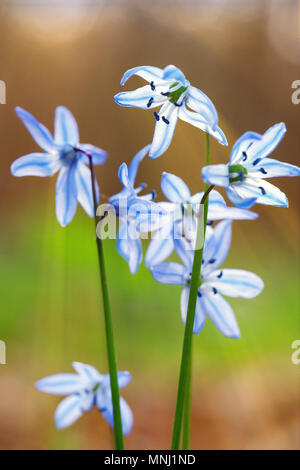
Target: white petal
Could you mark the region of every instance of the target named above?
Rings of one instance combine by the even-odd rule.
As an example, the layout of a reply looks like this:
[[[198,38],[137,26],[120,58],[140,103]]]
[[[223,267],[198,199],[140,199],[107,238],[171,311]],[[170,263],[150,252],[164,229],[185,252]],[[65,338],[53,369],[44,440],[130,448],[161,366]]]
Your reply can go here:
[[[247,162],[248,157],[247,152],[250,147],[257,141],[260,141],[262,137],[260,134],[250,131],[248,131],[241,136],[235,143],[232,149],[230,157],[230,164],[236,164],[243,163]]]
[[[204,325],[206,318],[205,314],[202,308],[199,297],[197,297],[196,307],[194,321],[193,330],[193,334],[196,334],[200,332]],[[183,323],[185,324],[187,315],[189,297],[190,289],[189,287],[184,287],[184,288],[181,295],[181,315]]]
[[[267,205],[279,206],[284,207],[288,207],[288,200],[285,194],[278,188],[272,184],[262,179],[258,178],[253,178],[249,176],[241,183],[235,183],[234,185],[236,192],[240,197],[244,199],[251,198],[256,198],[256,203]]]
[[[261,278],[254,273],[238,269],[221,269],[223,270],[213,272],[206,277],[205,282],[205,286],[210,286],[215,288],[219,292],[224,295],[234,297],[252,298],[258,295],[262,291],[264,284]]]
[[[76,147],[79,143],[79,135],[77,123],[72,113],[66,107],[62,106],[58,106],[55,111],[55,143],[59,145],[69,144]]]
[[[224,220],[216,225],[211,236],[205,244],[203,256],[203,262],[202,275],[205,277],[212,271],[222,264],[226,258],[230,248],[231,243],[232,227],[232,220]]]
[[[207,121],[205,117],[198,113],[190,111],[186,107],[184,103],[179,109],[179,118],[188,123],[206,132],[216,139],[220,143],[223,145],[228,145],[226,137],[222,130],[216,125],[212,125],[209,121]]]
[[[128,172],[128,176],[131,183],[134,186],[135,181],[138,169],[141,162],[149,152],[151,145],[147,145],[138,152],[133,158],[129,166]]]
[[[229,184],[229,174],[228,165],[222,164],[218,164],[216,165],[212,165],[206,166],[202,168],[202,178],[204,181],[206,183],[223,187],[227,187]]]
[[[181,285],[185,284],[185,279],[186,269],[182,264],[171,262],[166,263],[162,263],[151,267],[150,271],[156,281],[160,283],[174,285]]]
[[[19,177],[28,176],[37,176],[44,177],[53,175],[60,168],[61,164],[58,154],[37,153],[33,153],[21,157],[14,161],[11,167],[11,173],[15,176]]]
[[[89,388],[93,388],[96,384],[100,383],[103,379],[103,375],[99,373],[99,371],[94,367],[90,365],[74,361],[72,365],[76,371],[81,377],[84,382],[85,383],[86,383]]]
[[[262,135],[260,140],[253,143],[247,152],[248,158],[245,164],[250,165],[255,159],[267,157],[278,145],[282,139],[286,131],[285,123],[279,123],[271,127]]]
[[[125,83],[131,76],[136,75],[148,81],[149,82],[153,81],[162,80],[163,76],[163,70],[157,67],[149,66],[140,66],[129,69],[125,72],[121,80],[121,85],[124,85]]]
[[[77,195],[76,174],[76,170],[77,166],[74,162],[72,165],[62,167],[59,173],[56,184],[56,215],[59,222],[62,226],[66,226],[73,218],[76,212],[77,206]]]
[[[153,236],[148,246],[147,251],[145,257],[145,266],[148,267],[156,265],[161,263],[167,259],[170,256],[174,249],[174,243],[173,238],[169,230],[165,233],[163,229],[159,229]]]
[[[215,107],[210,99],[200,90],[190,85],[188,92],[187,105],[196,112],[200,114],[206,122],[208,122],[213,126],[218,125],[218,116]]]
[[[253,177],[258,178],[266,178],[286,176],[300,176],[300,168],[297,166],[291,164],[266,157],[266,158],[260,160],[258,164],[254,165],[248,169],[249,174]]]
[[[92,188],[91,176],[91,172],[89,168],[82,162],[78,160],[76,175],[77,195],[78,201],[89,216],[92,217],[94,216],[94,206]],[[98,185],[95,179],[95,183],[97,202],[99,201],[99,190]]]
[[[74,423],[79,417],[81,417],[84,411],[81,405],[82,399],[80,395],[71,395],[63,400],[56,409],[55,414],[55,424],[58,429],[62,429],[67,427]]]
[[[221,295],[217,294],[209,294],[203,293],[200,299],[200,303],[203,310],[210,318],[214,323],[222,334],[228,337],[235,338],[240,338],[240,333],[239,329],[233,310],[229,304]]]
[[[61,374],[55,374],[44,378],[40,380],[35,383],[35,387],[40,391],[46,393],[58,395],[66,395],[71,394],[80,390],[84,388],[85,384],[82,379],[78,374],[70,373],[63,373]]]
[[[152,109],[166,102],[168,99],[166,96],[162,95],[158,88],[157,91],[153,91],[149,85],[147,85],[131,91],[125,92],[121,92],[114,96],[114,99],[119,105],[127,107],[137,107],[141,109]]]
[[[183,180],[177,176],[166,172],[163,172],[161,180],[161,187],[162,191],[166,197],[170,201],[176,203],[183,203],[188,202],[191,196],[189,188]]]
[[[168,148],[172,140],[176,125],[178,116],[178,108],[173,104],[169,102],[163,105],[159,113],[159,119],[156,123],[153,139],[150,150],[149,155],[150,158],[156,158],[162,155]]]

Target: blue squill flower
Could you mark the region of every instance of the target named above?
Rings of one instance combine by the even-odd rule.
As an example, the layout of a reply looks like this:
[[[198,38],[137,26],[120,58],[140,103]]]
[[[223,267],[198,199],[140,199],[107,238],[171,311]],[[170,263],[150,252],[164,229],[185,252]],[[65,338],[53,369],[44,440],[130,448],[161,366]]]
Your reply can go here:
[[[229,164],[223,164],[206,166],[202,170],[202,176],[204,181],[210,184],[225,187],[229,199],[237,206],[241,208],[248,208],[257,203],[268,205],[288,207],[288,200],[286,195],[275,186],[264,180],[267,178],[285,176],[300,176],[300,168],[294,165],[269,158],[268,156],[277,146],[286,132],[286,128],[284,123],[280,123],[271,127],[262,135],[252,132],[247,132],[240,137],[234,145],[231,154]]]
[[[223,132],[218,126],[218,116],[215,107],[209,98],[200,90],[190,85],[181,70],[173,65],[169,65],[163,69],[151,66],[143,66],[135,67],[125,72],[121,80],[121,86],[133,75],[137,75],[146,80],[150,84],[132,91],[119,93],[114,98],[119,105],[129,107],[137,107],[143,109],[151,109],[161,106],[160,112],[153,111],[156,122],[155,130],[153,139],[149,154],[149,158],[156,158],[162,155],[168,148],[171,142],[178,118],[191,124],[208,133],[218,140],[222,145],[227,145],[227,141]]]
[[[202,192],[191,195],[190,189],[182,179],[175,175],[163,172],[161,180],[161,188],[163,193],[170,202],[160,202],[159,205],[165,209],[165,214],[160,217],[159,227],[153,236],[148,247],[145,258],[145,265],[149,267],[164,261],[170,256],[174,249],[174,238],[184,235],[188,238],[192,238],[196,231],[197,220],[195,216],[199,210],[199,205],[204,193]],[[224,199],[219,192],[212,190],[209,195],[208,216],[208,222],[210,225],[213,221],[225,219],[236,220],[240,219],[251,220],[255,219],[259,216],[251,211],[234,207],[227,207]]]
[[[63,106],[58,106],[55,113],[54,139],[46,127],[37,121],[30,113],[19,107],[15,111],[36,142],[44,151],[43,153],[31,153],[16,160],[11,166],[11,171],[14,176],[37,176],[44,177],[59,172],[56,184],[56,215],[60,225],[65,226],[71,222],[77,210],[78,201],[88,215],[92,217],[94,212],[90,169],[86,166],[89,162],[86,152],[92,155],[93,165],[104,164],[108,154],[103,150],[90,144],[80,144],[77,124],[71,112]],[[96,182],[97,197],[99,198],[99,190]]]
[[[101,375],[93,366],[84,364],[79,362],[72,362],[76,373],[62,373],[49,376],[40,380],[35,383],[35,387],[40,391],[51,394],[60,395],[68,395],[58,406],[55,412],[55,424],[58,429],[62,429],[67,427],[74,423],[84,412],[91,411],[95,405],[112,428],[114,423],[110,381],[109,374]],[[123,434],[129,434],[133,424],[133,417],[131,409],[124,399],[121,396],[120,401],[121,415]],[[125,386],[131,381],[131,376],[129,372],[118,372],[118,383],[120,389]]]
[[[205,242],[200,282],[198,292],[193,332],[195,334],[200,332],[208,316],[225,336],[236,338],[240,338],[240,331],[232,308],[222,295],[233,297],[253,298],[263,290],[263,281],[254,273],[238,269],[218,269],[227,256],[230,247],[232,223],[229,219],[217,224],[214,229],[210,231],[210,235]],[[186,239],[175,239],[175,250],[184,264],[169,262],[159,264],[150,268],[151,273],[156,281],[160,283],[184,286],[181,296],[181,314],[184,324],[186,320],[194,253]]]
[[[133,275],[136,273],[142,261],[142,246],[140,236],[140,231],[137,230],[137,226],[141,217],[149,227],[148,231],[151,231],[152,217],[156,221],[156,217],[161,210],[158,205],[153,202],[155,196],[154,192],[141,196],[138,194],[147,186],[143,184],[136,188],[134,186],[139,164],[148,153],[150,146],[149,144],[137,153],[131,162],[128,169],[126,162],[121,164],[118,175],[123,186],[122,191],[110,198],[109,203],[114,207],[116,215],[121,220],[121,226],[118,233],[117,240],[117,249],[120,255],[128,262],[130,271]]]

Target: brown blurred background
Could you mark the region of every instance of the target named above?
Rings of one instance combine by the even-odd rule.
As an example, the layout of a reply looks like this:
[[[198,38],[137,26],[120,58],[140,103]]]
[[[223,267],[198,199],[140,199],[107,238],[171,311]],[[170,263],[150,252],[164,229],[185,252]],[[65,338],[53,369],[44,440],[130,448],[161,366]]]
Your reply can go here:
[[[299,165],[300,133],[300,105],[291,103],[292,82],[300,78],[300,58],[299,5],[297,0],[240,0],[164,1],[12,0],[0,2],[0,79],[6,82],[6,105],[0,105],[1,158],[0,185],[1,236],[0,337],[7,345],[7,365],[0,365],[0,448],[108,448],[111,435],[96,412],[84,417],[70,429],[58,432],[53,429],[52,416],[58,400],[38,393],[33,387],[34,381],[45,375],[70,370],[72,360],[92,363],[104,372],[106,367],[102,319],[98,311],[99,295],[91,221],[80,211],[70,226],[62,230],[54,218],[54,178],[12,178],[8,167],[16,157],[38,150],[36,145],[14,113],[14,107],[18,104],[31,112],[52,131],[55,106],[63,104],[71,109],[78,121],[82,142],[90,142],[109,151],[108,162],[96,170],[103,195],[110,195],[120,189],[116,171],[123,161],[129,162],[134,154],[152,140],[154,120],[151,112],[116,106],[112,96],[120,90],[119,81],[124,71],[137,65],[155,65],[161,67],[173,63],[182,69],[189,80],[213,99],[219,114],[220,124],[229,141],[229,149],[212,142],[212,162],[227,161],[232,144],[246,129],[262,133],[275,122],[285,121],[288,131],[273,157]],[[286,192],[290,201],[290,208],[254,207],[260,215],[259,221],[235,223],[232,249],[226,265],[255,271],[265,279],[265,290],[257,300],[232,300],[242,332],[241,341],[226,340],[210,324],[194,340],[195,351],[192,447],[196,449],[223,449],[244,448],[299,449],[299,366],[291,364],[291,342],[299,337],[299,256],[298,179],[281,178],[272,181]],[[126,264],[116,253],[113,241],[107,247],[108,269],[118,345],[119,368],[131,370],[134,380],[123,392],[135,411],[135,427],[127,442],[127,448],[168,448],[175,400],[175,393],[183,330],[179,313],[179,288],[156,285],[144,267],[135,277],[130,275]],[[202,186],[200,174],[204,159],[204,133],[179,121],[171,147],[160,159],[143,161],[138,178],[159,191],[161,171],[168,171],[181,176],[196,193]],[[124,88],[132,89],[143,84],[142,80],[133,77]]]

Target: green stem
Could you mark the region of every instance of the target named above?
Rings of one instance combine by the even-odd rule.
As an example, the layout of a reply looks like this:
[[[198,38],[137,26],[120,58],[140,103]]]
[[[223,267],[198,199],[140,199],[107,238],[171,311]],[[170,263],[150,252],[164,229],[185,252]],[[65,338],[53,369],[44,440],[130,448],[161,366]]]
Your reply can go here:
[[[187,381],[185,393],[184,406],[183,431],[182,438],[182,450],[189,450],[190,446],[190,436],[191,430],[190,432],[191,422],[191,401],[192,379],[192,362],[193,354],[191,348],[191,353],[189,359],[188,368]]]
[[[123,450],[124,448],[120,407],[120,400],[117,373],[117,368],[115,351],[113,333],[113,329],[110,308],[107,282],[104,259],[104,253],[102,239],[96,237],[99,266],[103,303],[105,322],[105,326],[107,349],[108,360],[112,399],[114,424],[114,430],[115,446],[117,450]],[[89,163],[91,172],[92,188],[94,208],[94,214],[95,224],[97,228],[97,204],[95,184],[95,177],[92,159],[92,154],[86,153],[89,159]]]
[[[190,393],[191,389],[189,375],[189,368],[192,368],[192,363],[191,352],[193,328],[200,276],[202,262],[204,242],[202,231],[204,226],[204,238],[205,233],[208,209],[208,195],[214,186],[205,185],[205,191],[200,204],[200,213],[198,219],[196,241],[196,248],[194,254],[192,273],[185,329],[179,378],[175,413],[171,449],[174,450],[179,450],[185,400],[190,401]],[[209,164],[210,156],[209,136],[206,133],[206,164]],[[204,212],[203,217],[204,225],[201,224],[201,208],[204,203]],[[186,418],[187,425],[190,425],[190,418]],[[185,431],[186,437],[190,432]],[[190,412],[189,404],[187,409]],[[202,246],[200,249],[197,247]]]

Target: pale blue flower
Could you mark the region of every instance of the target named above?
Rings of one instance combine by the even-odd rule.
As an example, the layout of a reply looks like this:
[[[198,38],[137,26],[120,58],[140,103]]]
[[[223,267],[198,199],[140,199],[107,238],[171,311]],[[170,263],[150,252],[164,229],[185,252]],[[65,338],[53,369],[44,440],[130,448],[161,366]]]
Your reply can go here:
[[[229,199],[237,206],[241,208],[248,208],[257,203],[268,205],[288,207],[288,200],[286,195],[275,186],[264,180],[267,178],[285,176],[300,176],[300,168],[294,165],[269,158],[268,156],[277,146],[286,132],[286,128],[284,123],[280,123],[271,127],[262,135],[252,132],[247,132],[240,137],[234,145],[231,154],[229,164],[223,164],[206,166],[202,170],[202,176],[204,181],[213,185],[225,187]]]
[[[171,142],[178,118],[191,124],[208,133],[218,140],[222,145],[227,145],[227,141],[223,132],[218,126],[218,116],[215,107],[209,98],[200,90],[190,85],[181,70],[173,65],[169,65],[163,69],[151,66],[143,66],[135,67],[125,72],[121,80],[121,86],[133,75],[137,75],[146,80],[150,84],[132,91],[117,94],[114,98],[119,105],[129,107],[137,107],[143,109],[151,109],[161,106],[160,112],[153,111],[156,122],[154,135],[149,154],[149,158],[156,158],[162,155],[168,148]]]
[[[35,387],[40,391],[51,394],[60,395],[68,395],[67,398],[63,399],[58,406],[55,412],[55,424],[58,429],[62,429],[67,427],[74,423],[84,412],[91,411],[95,405],[112,428],[114,426],[110,379],[109,374],[102,375],[93,366],[84,364],[79,362],[72,362],[76,373],[62,373],[49,376],[40,380],[35,383]],[[132,429],[133,421],[133,417],[131,409],[124,399],[121,396],[120,401],[121,415],[123,434],[128,435]],[[131,376],[129,372],[118,372],[118,383],[120,389],[125,386],[131,381]]]
[[[163,172],[161,180],[161,188],[163,193],[170,202],[160,202],[159,205],[165,209],[165,214],[158,223],[159,227],[153,236],[148,247],[145,258],[145,265],[149,267],[162,262],[166,260],[174,250],[174,238],[180,234],[192,238],[196,231],[197,220],[195,215],[199,210],[199,205],[204,193],[200,192],[192,195],[189,188],[183,180],[177,176],[169,173]],[[208,216],[208,223],[210,224],[214,221],[223,219],[238,220],[238,219],[253,220],[257,218],[257,214],[248,210],[232,207],[227,207],[224,199],[219,192],[212,190],[209,195]]]
[[[136,273],[142,261],[143,254],[142,251],[142,245],[140,237],[140,231],[136,230],[141,218],[147,223],[150,231],[151,221],[161,210],[153,201],[155,196],[154,192],[141,196],[138,194],[147,186],[143,184],[136,188],[134,186],[139,164],[148,153],[150,146],[149,144],[137,153],[131,162],[128,169],[126,162],[121,164],[118,175],[123,186],[122,191],[110,198],[109,202],[114,208],[117,216],[122,223],[117,236],[117,249],[119,253],[128,263],[131,274]]]
[[[195,334],[200,332],[208,316],[225,336],[235,338],[240,338],[240,331],[232,308],[222,295],[233,297],[253,298],[261,292],[264,285],[262,280],[254,273],[238,269],[218,269],[227,256],[231,242],[232,221],[225,220],[217,224],[215,228],[210,230],[210,234],[205,242],[200,282],[197,299],[193,332]],[[194,253],[186,239],[175,239],[175,248],[183,264],[172,262],[161,263],[150,268],[151,273],[157,282],[165,284],[182,285],[184,286],[181,296],[181,314],[184,324],[186,320]]]
[[[33,153],[23,156],[15,161],[11,166],[11,171],[14,176],[37,176],[44,177],[59,172],[56,184],[56,215],[60,225],[65,226],[71,222],[76,212],[78,201],[90,217],[94,216],[94,211],[90,170],[88,166],[89,161],[87,155],[82,152],[87,152],[92,155],[93,165],[104,164],[108,154],[103,150],[90,144],[80,144],[77,124],[73,115],[67,108],[60,106],[55,110],[54,139],[46,127],[35,119],[33,115],[18,106],[15,111],[36,142],[44,151],[43,153]],[[97,182],[95,182],[98,200],[99,192]]]

